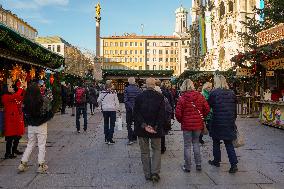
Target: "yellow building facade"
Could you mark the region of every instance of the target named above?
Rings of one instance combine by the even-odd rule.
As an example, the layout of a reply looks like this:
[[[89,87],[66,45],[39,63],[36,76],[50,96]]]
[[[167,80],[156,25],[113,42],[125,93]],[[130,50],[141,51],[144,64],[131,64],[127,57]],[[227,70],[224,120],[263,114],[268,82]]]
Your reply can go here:
[[[146,45],[146,39],[144,38],[139,37],[135,36],[113,36],[111,37],[104,37],[102,38],[103,50],[103,69],[126,69],[141,70],[145,70],[146,52],[145,53]]]
[[[26,22],[20,18],[15,14],[8,10],[5,10],[0,4],[0,23],[5,25],[29,39],[34,40],[38,34],[36,29],[31,26]]]

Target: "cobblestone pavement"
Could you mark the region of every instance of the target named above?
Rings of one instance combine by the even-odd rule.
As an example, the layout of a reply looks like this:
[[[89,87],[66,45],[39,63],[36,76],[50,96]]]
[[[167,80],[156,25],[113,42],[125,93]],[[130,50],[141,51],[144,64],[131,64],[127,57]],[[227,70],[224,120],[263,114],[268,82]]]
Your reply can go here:
[[[241,131],[245,137],[246,145],[236,150],[239,161],[239,172],[233,175],[228,173],[229,165],[227,156],[222,144],[222,154],[223,158],[220,168],[213,167],[208,165],[207,161],[212,158],[212,142],[208,136],[205,137],[205,145],[201,146],[203,159],[202,168],[202,172],[197,172],[193,169],[191,173],[185,173],[180,169],[183,161],[183,144],[182,135],[179,125],[176,123],[169,136],[166,137],[167,151],[162,157],[161,181],[154,185],[150,182],[144,179],[140,157],[140,152],[138,144],[134,144],[130,146],[126,145],[127,141],[126,136],[127,136],[126,127],[124,126],[122,131],[115,131],[115,138],[116,144],[108,146],[104,141],[101,113],[98,110],[94,116],[88,115],[88,129],[87,133],[76,134],[75,129],[75,117],[71,117],[70,109],[66,115],[56,115],[52,121],[48,123],[47,161],[49,168],[49,173],[41,175],[36,173],[37,165],[37,147],[33,154],[29,163],[30,167],[28,171],[21,174],[17,174],[17,167],[20,161],[20,156],[12,160],[0,160],[0,187],[5,188],[110,188],[118,189],[131,188],[175,188],[180,189],[191,188],[208,189],[206,188],[220,189],[224,188],[233,189],[238,188],[261,189],[284,188],[284,131],[269,127],[261,126],[256,119],[238,119],[237,123]],[[0,156],[4,157],[5,144],[3,141],[0,145]],[[20,146],[21,151],[25,149],[26,143],[25,136]]]

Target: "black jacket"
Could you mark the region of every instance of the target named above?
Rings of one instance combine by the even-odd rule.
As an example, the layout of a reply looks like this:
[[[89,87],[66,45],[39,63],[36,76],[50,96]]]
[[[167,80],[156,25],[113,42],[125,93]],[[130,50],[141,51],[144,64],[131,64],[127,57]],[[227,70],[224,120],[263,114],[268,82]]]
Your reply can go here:
[[[210,131],[210,136],[217,139],[224,140],[234,140],[236,137],[236,128],[235,121],[237,116],[236,105],[236,96],[232,90],[226,89],[215,89],[210,93],[208,101],[211,108],[212,108],[213,112],[212,119],[210,123],[211,126]]]
[[[165,135],[165,131],[164,126],[166,122],[167,118],[166,119],[165,103],[163,95],[153,90],[147,89],[149,90],[144,91],[139,95],[137,96],[135,100],[134,111],[134,131],[137,136],[142,137],[153,138],[157,138],[161,137]],[[151,126],[155,129],[157,133],[156,134],[152,134],[145,131],[145,127],[146,125],[150,125]]]

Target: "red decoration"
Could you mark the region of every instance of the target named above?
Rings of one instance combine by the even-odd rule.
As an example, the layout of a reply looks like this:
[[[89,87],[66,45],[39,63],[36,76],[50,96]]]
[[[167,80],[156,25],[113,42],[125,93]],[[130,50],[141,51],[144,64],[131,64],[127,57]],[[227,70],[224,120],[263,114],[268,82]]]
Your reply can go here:
[[[52,85],[54,81],[54,78],[52,74],[50,77],[50,84]]]
[[[252,50],[251,52],[252,54],[256,54],[258,52],[256,50]]]

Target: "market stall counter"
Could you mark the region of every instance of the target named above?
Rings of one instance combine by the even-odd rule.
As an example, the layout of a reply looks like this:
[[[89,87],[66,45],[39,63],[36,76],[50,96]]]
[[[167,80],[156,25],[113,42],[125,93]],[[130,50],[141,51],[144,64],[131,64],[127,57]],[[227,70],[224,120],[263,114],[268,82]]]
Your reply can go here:
[[[261,107],[260,118],[261,123],[262,123],[265,125],[267,125],[279,128],[284,129],[284,113],[283,115],[284,109],[284,102],[282,101],[270,101],[260,100],[259,103]]]

